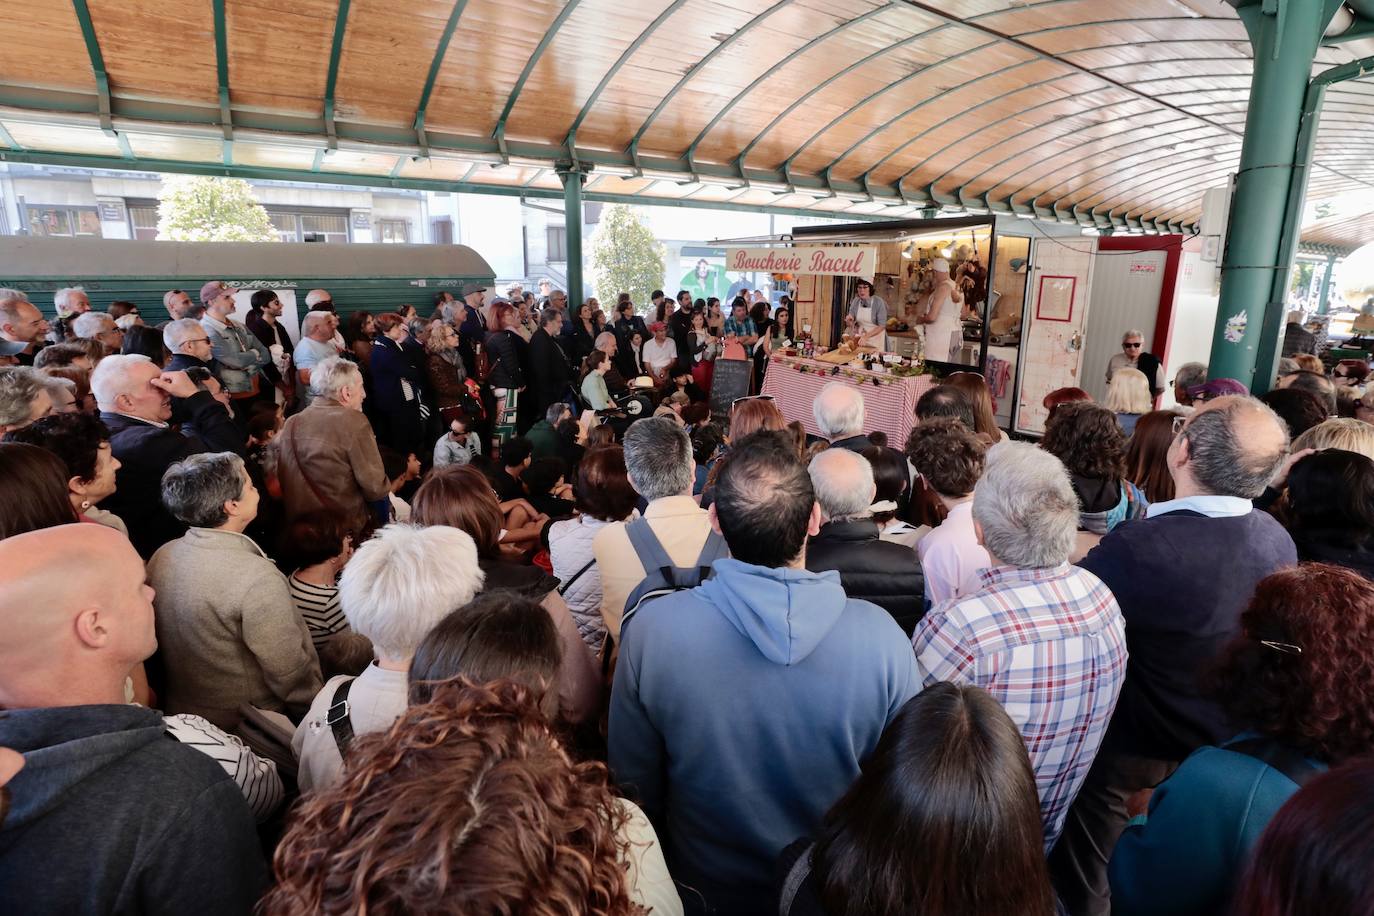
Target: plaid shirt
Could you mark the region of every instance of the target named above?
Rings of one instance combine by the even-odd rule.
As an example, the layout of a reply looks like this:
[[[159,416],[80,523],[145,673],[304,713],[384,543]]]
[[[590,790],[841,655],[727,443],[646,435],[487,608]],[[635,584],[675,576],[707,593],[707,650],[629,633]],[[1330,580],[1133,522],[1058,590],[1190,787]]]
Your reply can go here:
[[[1037,780],[1047,852],[1057,840],[1070,804],[1080,789],[1105,734],[1125,676],[1127,653],[1122,614],[1110,590],[1090,572],[1066,564],[1050,568],[1024,570],[1000,565],[977,572],[977,590],[933,607],[914,631],[913,644],[924,687],[940,681],[973,684],[988,690],[1002,705],[1022,732]]]

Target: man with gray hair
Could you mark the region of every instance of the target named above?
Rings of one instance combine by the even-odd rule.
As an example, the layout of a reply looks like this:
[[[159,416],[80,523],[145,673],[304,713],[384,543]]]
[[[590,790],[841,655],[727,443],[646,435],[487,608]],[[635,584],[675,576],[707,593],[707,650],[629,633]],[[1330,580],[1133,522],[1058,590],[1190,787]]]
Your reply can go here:
[[[228,451],[243,452],[244,438],[223,406],[182,371],[164,371],[144,355],[107,355],[91,375],[91,386],[102,420],[111,431],[111,454],[122,463],[116,475],[116,492],[102,501],[102,508],[117,514],[127,526],[132,543],[146,559],[162,544],[181,535],[187,529],[163,507],[160,497],[161,477],[170,465],[193,454]],[[196,434],[170,427],[173,398],[179,399]]]
[[[82,287],[75,286],[58,289],[54,294],[54,303],[57,319],[52,325],[48,338],[49,342],[60,343],[72,336],[71,323],[75,318],[91,309],[89,298]]]
[[[1143,350],[1143,336],[1141,331],[1135,329],[1126,331],[1122,338],[1122,352],[1113,355],[1109,361],[1106,371],[1106,382],[1110,382],[1116,370],[1129,367],[1141,371],[1148,381],[1152,398],[1156,397],[1164,391],[1162,362],[1158,357]]]
[[[101,343],[108,353],[119,353],[123,340],[124,332],[116,323],[113,317],[104,312],[86,311],[76,316],[70,323],[70,333],[72,337],[84,339],[93,339]]]
[[[23,366],[0,367],[0,435],[27,426],[52,412],[54,405],[47,379],[39,371]]]
[[[825,385],[813,403],[813,414],[821,436],[829,440],[831,447],[860,452],[873,445],[864,432],[865,406],[862,393],[853,384],[835,381]]]
[[[9,288],[0,288],[0,354],[19,357],[21,363],[27,365],[33,362],[34,349],[40,346],[50,328],[39,309],[32,303],[24,292]]]
[[[712,532],[708,512],[700,507],[692,494],[696,467],[687,430],[667,418],[652,418],[637,421],[627,429],[624,439],[625,461],[630,484],[648,504],[637,526],[660,546],[675,568],[689,568],[698,560]],[[604,527],[593,540],[593,552],[602,575],[603,597],[601,612],[610,638],[618,640],[625,602],[655,566],[639,553],[624,521]]]
[[[194,302],[188,293],[179,289],[173,289],[164,294],[163,302],[168,314],[173,320],[194,319],[198,321],[205,311],[204,306]]]
[[[1123,617],[1115,597],[1094,574],[1067,564],[1076,540],[1079,506],[1067,471],[1056,457],[1028,443],[1003,443],[990,451],[988,465],[974,492],[973,517],[980,540],[992,559],[992,566],[978,571],[969,592],[933,607],[916,629],[912,643],[925,687],[943,680],[985,688],[1001,703],[1023,734],[1037,781],[1046,851],[1054,847],[1070,805],[1088,773],[1107,728],[1125,676],[1127,657]]]
[[[1207,380],[1207,365],[1199,362],[1188,362],[1179,368],[1175,374],[1173,385],[1175,400],[1179,405],[1187,407],[1193,406],[1193,397],[1188,393],[1190,388],[1205,384]]]
[[[1298,562],[1292,538],[1273,517],[1252,507],[1287,457],[1289,439],[1285,424],[1270,408],[1252,397],[1226,396],[1204,402],[1182,425],[1165,457],[1175,485],[1175,499],[1150,505],[1146,517],[1117,526],[1078,565],[1103,581],[1116,597],[1126,621],[1130,661],[1118,704],[1101,750],[1069,814],[1061,839],[1050,859],[1057,888],[1070,913],[1107,914],[1111,908],[1106,863],[1129,816],[1127,799],[1140,790],[1155,786],[1199,746],[1222,744],[1236,732],[1217,699],[1203,691],[1201,677],[1225,645],[1242,632],[1240,618],[1259,581]]]
[[[924,611],[924,583],[919,561],[913,548],[880,539],[878,526],[871,516],[876,487],[872,465],[860,454],[841,448],[829,448],[812,458],[808,470],[824,520],[819,532],[808,541],[805,567],[812,572],[837,571],[846,594],[851,598],[869,601],[885,609],[909,637]]]
[[[353,531],[360,532],[374,527],[377,517],[370,504],[384,499],[391,493],[391,482],[385,471],[372,428],[361,410],[365,395],[362,376],[356,365],[336,355],[317,363],[311,374],[312,404],[289,418],[273,442],[278,456],[277,470],[288,522],[310,511],[327,511],[342,514]]]

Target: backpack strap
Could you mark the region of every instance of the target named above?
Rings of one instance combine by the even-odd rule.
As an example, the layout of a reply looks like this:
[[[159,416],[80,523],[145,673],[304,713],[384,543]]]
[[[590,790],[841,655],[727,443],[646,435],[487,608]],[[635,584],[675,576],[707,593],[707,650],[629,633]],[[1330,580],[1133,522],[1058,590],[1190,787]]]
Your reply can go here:
[[[347,678],[338,685],[331,699],[331,704],[327,711],[325,722],[330,728],[342,758],[354,736],[354,731],[351,721],[351,708],[347,698],[355,678]]]
[[[671,580],[670,571],[674,565],[670,557],[653,531],[647,519],[641,518],[626,523],[625,531],[646,573],[656,569],[665,571],[665,578]]]
[[[1323,768],[1309,760],[1300,752],[1271,738],[1264,736],[1253,736],[1237,739],[1222,745],[1223,749],[1251,757],[1278,771],[1300,787],[1322,772]]]

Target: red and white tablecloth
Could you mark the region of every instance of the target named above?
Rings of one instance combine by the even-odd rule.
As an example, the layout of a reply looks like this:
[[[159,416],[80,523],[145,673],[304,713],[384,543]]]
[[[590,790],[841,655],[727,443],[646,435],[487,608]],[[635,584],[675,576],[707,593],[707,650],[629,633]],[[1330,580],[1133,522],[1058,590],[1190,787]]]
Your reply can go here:
[[[772,396],[787,419],[800,421],[812,436],[821,436],[814,419],[812,406],[815,398],[826,384],[834,381],[859,387],[864,397],[866,418],[864,433],[881,430],[887,434],[890,447],[901,449],[915,423],[914,407],[921,395],[936,383],[930,375],[900,378],[886,374],[844,367],[832,375],[833,365],[797,357],[774,356],[769,362],[762,393]]]

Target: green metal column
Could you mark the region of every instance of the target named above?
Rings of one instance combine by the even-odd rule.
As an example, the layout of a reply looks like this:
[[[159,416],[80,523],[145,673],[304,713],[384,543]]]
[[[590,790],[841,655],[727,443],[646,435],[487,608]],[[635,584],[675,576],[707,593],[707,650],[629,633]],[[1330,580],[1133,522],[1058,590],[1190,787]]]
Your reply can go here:
[[[584,300],[582,241],[583,211],[583,187],[589,167],[579,163],[564,162],[558,164],[556,171],[563,184],[565,209],[568,298],[571,307],[574,311]]]
[[[1272,362],[1285,316],[1284,282],[1291,271],[1293,252],[1284,248],[1300,220],[1310,149],[1299,152],[1299,138],[1312,66],[1324,30],[1340,4],[1340,0],[1258,0],[1238,7],[1238,14],[1246,26],[1254,51],[1254,70],[1243,145],[1232,206],[1217,315],[1209,363],[1209,378],[1235,378],[1260,394],[1270,384],[1269,371],[1257,373],[1257,365]],[[1261,337],[1269,351],[1261,361]]]
[[[1319,292],[1317,314],[1324,315],[1328,313],[1329,307],[1329,298],[1337,256],[1333,254],[1328,256]]]

